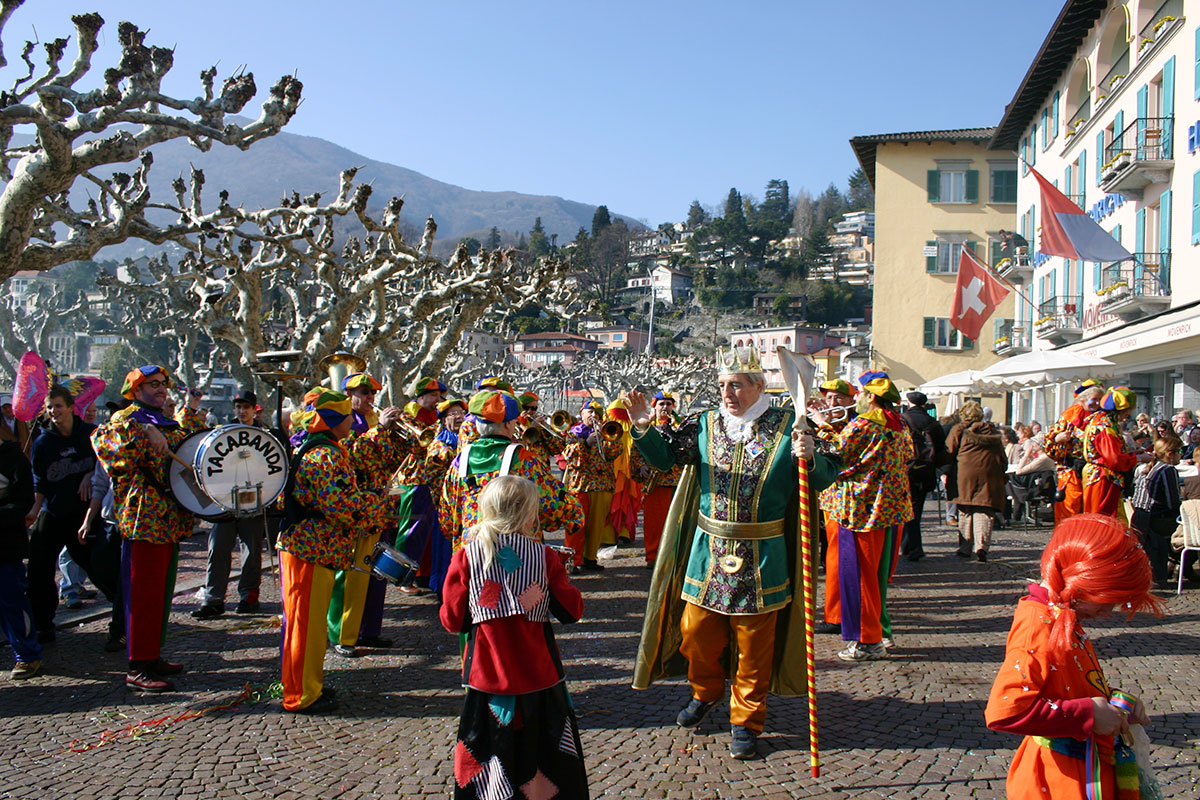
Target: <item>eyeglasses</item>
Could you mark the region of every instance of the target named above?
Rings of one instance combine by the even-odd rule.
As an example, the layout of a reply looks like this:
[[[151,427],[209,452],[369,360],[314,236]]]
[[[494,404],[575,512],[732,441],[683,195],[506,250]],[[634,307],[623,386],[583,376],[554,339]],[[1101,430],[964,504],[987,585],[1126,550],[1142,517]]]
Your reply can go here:
[[[144,385],[151,389],[156,389],[169,387],[169,381],[156,379],[155,380],[147,381]]]

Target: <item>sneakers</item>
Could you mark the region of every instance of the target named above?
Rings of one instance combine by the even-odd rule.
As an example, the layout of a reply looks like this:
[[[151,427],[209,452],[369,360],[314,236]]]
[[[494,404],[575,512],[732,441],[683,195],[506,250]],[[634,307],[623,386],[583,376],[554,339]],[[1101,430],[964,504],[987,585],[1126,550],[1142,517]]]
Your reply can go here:
[[[880,643],[886,652],[889,652],[896,647],[895,639],[891,637],[884,637]]]
[[[223,616],[225,612],[224,604],[205,603],[190,614],[194,619],[201,620],[215,619]]]
[[[75,610],[84,607],[84,600],[77,594],[72,592],[64,595],[62,598],[63,603],[67,609]]]
[[[15,665],[10,676],[11,680],[15,681],[26,680],[31,678],[38,674],[42,665],[42,660],[34,660],[32,661],[18,661]]]
[[[355,658],[358,654],[355,647],[339,644],[335,644],[333,648],[335,653],[340,656],[348,658]]]
[[[821,634],[841,634],[841,627],[840,623],[819,622],[814,627],[814,632]]]
[[[392,647],[393,641],[388,638],[377,636],[360,636],[357,641],[357,646],[360,647],[376,649],[387,649]]]
[[[146,667],[136,667],[130,669],[126,677],[126,687],[134,691],[150,693],[160,693],[175,690],[174,684],[148,671]]]
[[[857,662],[884,658],[888,655],[882,642],[873,644],[864,644],[860,642],[851,642],[845,649],[837,653],[839,659],[849,662]]]
[[[742,725],[731,725],[731,737],[730,754],[734,759],[743,760],[753,759],[758,755],[757,748],[757,734]]]
[[[703,702],[693,697],[688,704],[679,712],[676,722],[679,727],[688,728],[694,728],[698,726],[716,703],[714,702]]]

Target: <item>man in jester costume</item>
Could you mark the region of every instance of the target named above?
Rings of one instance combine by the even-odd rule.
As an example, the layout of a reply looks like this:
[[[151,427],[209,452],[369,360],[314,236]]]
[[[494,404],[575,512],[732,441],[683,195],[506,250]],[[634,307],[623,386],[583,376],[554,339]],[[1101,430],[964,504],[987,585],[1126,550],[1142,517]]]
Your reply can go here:
[[[1056,524],[1083,511],[1083,432],[1090,417],[1100,409],[1100,403],[1105,391],[1103,384],[1095,379],[1087,379],[1074,389],[1075,402],[1065,410],[1047,432],[1044,438],[1046,455],[1056,462],[1056,499],[1054,510]]]
[[[385,497],[389,480],[403,460],[423,455],[409,437],[402,434],[399,425],[402,414],[400,409],[391,406],[377,413],[373,401],[382,385],[370,375],[364,372],[347,375],[342,382],[343,393],[349,398],[351,406],[351,428],[342,443],[349,455],[359,486]],[[338,570],[328,613],[328,639],[340,656],[355,657],[358,647],[387,648],[392,642],[381,635],[386,583],[382,579],[357,570]],[[378,541],[392,544],[396,530],[393,513],[381,518],[361,520],[354,562],[357,567],[369,569],[371,556]]]
[[[426,474],[437,513],[440,520],[441,508],[441,488],[450,465],[458,451],[459,436],[467,410],[467,401],[457,398],[448,398],[437,405],[439,420],[438,433],[426,452]],[[440,599],[444,581],[453,555],[452,544],[439,523],[440,536],[433,537],[431,544],[430,588]]]
[[[306,394],[297,420],[302,434],[284,496],[287,521],[279,536],[283,602],[282,670],[284,710],[313,713],[334,708],[333,692],[323,688],[323,665],[327,633],[327,614],[337,570],[347,570],[355,564],[355,541],[363,531],[363,520],[380,520],[389,514],[388,498],[359,487],[349,454],[341,441],[349,435],[353,422],[350,397],[318,386]]]
[[[1121,431],[1121,424],[1132,414],[1137,402],[1137,394],[1126,385],[1109,388],[1101,399],[1099,411],[1089,417],[1083,431],[1083,486],[1082,499],[1083,511],[1115,517],[1123,524],[1127,524],[1122,497],[1127,473],[1141,463],[1153,460],[1153,455],[1146,453],[1134,454],[1130,449]]]
[[[687,672],[692,697],[675,720],[680,727],[695,728],[723,696],[727,676],[732,678],[730,755],[739,759],[755,758],[766,715],[766,694],[801,695],[807,691],[803,603],[793,600],[803,566],[796,509],[798,494],[797,457],[808,461],[811,509],[816,510],[816,492],[830,484],[838,469],[837,460],[815,453],[811,437],[798,435],[793,410],[770,407],[760,357],[754,347],[718,351],[720,408],[701,413],[696,423],[676,429],[653,427],[645,395],[632,390],[627,396],[636,447],[652,466],[666,471],[677,463],[686,465],[667,519],[650,590],[633,683],[634,688],[645,689],[654,680]],[[820,521],[813,515],[808,528],[815,533]]]

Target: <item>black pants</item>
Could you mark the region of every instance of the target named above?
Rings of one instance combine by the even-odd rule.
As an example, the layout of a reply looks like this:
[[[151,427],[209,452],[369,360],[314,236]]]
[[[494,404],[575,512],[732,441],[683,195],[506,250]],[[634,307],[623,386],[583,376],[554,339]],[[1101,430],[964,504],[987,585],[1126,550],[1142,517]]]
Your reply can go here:
[[[1131,525],[1138,531],[1151,566],[1154,581],[1161,587],[1168,584],[1168,559],[1171,552],[1170,539],[1178,525],[1175,514],[1158,514],[1152,515],[1138,508],[1134,513]]]
[[[920,558],[924,556],[921,527],[921,519],[926,498],[930,490],[924,481],[910,474],[910,495],[913,513],[913,519],[903,524],[901,544],[901,553],[906,556]]]
[[[39,631],[54,630],[54,618],[59,599],[55,576],[59,554],[65,546],[72,558],[87,574],[92,583],[112,602],[119,594],[118,569],[105,568],[104,559],[93,558],[93,544],[80,543],[77,534],[87,509],[81,509],[75,514],[59,515],[43,510],[30,530],[30,553],[28,563],[28,594],[35,628]]]

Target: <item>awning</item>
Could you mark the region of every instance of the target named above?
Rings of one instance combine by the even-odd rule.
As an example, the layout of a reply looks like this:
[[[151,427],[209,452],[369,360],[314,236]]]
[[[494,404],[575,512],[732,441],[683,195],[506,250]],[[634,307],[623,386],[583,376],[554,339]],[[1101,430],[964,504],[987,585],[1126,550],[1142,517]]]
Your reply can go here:
[[[1105,359],[1064,350],[1034,351],[1003,360],[983,370],[978,376],[979,383],[986,387],[1001,389],[1011,389],[1083,380],[1087,378],[1108,378],[1114,374],[1114,363]]]
[[[918,387],[919,391],[930,397],[937,397],[964,394],[978,391],[980,387],[978,380],[981,372],[977,370],[965,370],[959,372],[951,373],[929,381]]]

